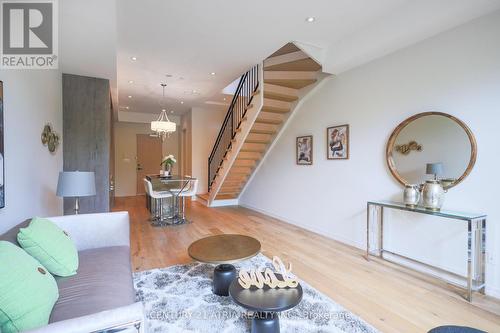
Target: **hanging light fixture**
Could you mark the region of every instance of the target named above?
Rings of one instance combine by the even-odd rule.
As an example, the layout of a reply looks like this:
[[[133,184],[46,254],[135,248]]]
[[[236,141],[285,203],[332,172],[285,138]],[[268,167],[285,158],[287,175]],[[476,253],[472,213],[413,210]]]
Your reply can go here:
[[[167,114],[167,110],[165,108],[165,90],[166,84],[162,83],[161,85],[163,89],[163,94],[161,103],[162,109],[160,115],[156,121],[151,121],[151,130],[155,132],[164,139],[169,134],[176,131],[176,125],[174,122],[170,121]]]

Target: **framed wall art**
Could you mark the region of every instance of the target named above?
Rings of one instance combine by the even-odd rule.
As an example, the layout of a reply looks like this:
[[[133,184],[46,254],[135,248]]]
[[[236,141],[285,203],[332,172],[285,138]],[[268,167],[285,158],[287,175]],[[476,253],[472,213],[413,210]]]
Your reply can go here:
[[[301,136],[296,138],[296,161],[297,165],[312,165],[313,161],[313,135],[307,136]]]
[[[331,160],[344,159],[349,159],[349,125],[338,125],[340,126],[327,127],[327,158]]]

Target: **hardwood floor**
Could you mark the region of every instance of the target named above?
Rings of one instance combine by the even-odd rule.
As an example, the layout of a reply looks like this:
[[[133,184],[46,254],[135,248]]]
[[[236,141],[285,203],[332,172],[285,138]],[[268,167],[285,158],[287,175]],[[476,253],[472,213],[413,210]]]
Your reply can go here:
[[[291,261],[294,267],[293,272],[305,281],[383,332],[406,333],[426,332],[433,327],[448,324],[471,326],[493,333],[500,332],[500,301],[478,294],[474,294],[473,303],[469,304],[460,296],[460,291],[450,285],[386,262],[375,259],[369,262],[363,258],[363,251],[349,246],[245,208],[237,207],[208,208],[197,202],[189,203],[187,214],[193,223],[185,225],[160,228],[152,227],[149,223],[144,197],[116,198],[115,211],[128,210],[131,218],[131,244],[133,268],[137,271],[183,263],[192,261],[187,254],[187,248],[192,241],[208,235],[231,233],[250,235],[261,241],[263,254],[269,257],[277,255],[286,261]]]

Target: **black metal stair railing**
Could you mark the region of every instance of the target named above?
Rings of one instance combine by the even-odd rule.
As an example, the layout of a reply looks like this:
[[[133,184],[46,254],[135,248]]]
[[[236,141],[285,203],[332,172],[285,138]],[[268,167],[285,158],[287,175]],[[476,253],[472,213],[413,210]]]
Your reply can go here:
[[[255,93],[258,89],[259,85],[259,65],[255,65],[241,77],[238,85],[218,135],[211,153],[208,159],[208,189],[210,190],[219,169],[222,165],[224,158],[231,147],[237,132],[246,114],[247,110],[250,106]]]

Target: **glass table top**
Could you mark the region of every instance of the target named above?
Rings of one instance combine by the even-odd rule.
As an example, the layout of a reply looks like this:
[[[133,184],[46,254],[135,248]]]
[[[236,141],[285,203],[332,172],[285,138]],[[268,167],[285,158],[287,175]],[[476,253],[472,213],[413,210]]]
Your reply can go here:
[[[487,214],[471,213],[463,212],[447,210],[442,209],[438,211],[429,210],[423,207],[419,206],[412,208],[407,206],[403,203],[390,201],[368,201],[368,204],[396,209],[421,213],[442,217],[468,221],[476,219],[486,218]]]
[[[196,178],[184,176],[174,175],[170,177],[162,177],[159,175],[149,175],[145,177],[150,181],[152,185],[153,191],[158,192],[175,190],[182,189],[187,187],[188,182],[196,179]]]

